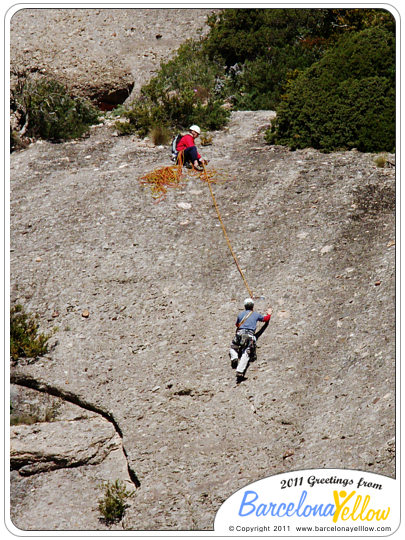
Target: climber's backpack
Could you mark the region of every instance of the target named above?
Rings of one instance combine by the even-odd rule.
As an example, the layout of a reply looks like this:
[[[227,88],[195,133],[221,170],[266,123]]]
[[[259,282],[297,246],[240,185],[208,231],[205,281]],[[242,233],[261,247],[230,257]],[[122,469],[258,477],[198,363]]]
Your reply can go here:
[[[171,143],[171,159],[172,161],[176,161],[178,153],[177,149],[176,149],[178,144],[180,140],[183,136],[182,134],[178,134],[176,135],[175,135]]]

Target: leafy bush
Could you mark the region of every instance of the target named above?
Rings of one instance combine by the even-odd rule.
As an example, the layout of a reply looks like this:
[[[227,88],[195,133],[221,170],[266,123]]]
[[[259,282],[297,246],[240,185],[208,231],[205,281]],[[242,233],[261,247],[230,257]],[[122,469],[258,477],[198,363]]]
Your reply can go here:
[[[143,93],[153,99],[158,99],[163,93],[173,91],[181,91],[185,89],[190,89],[194,91],[199,99],[207,98],[214,91],[216,77],[222,75],[223,70],[223,66],[215,61],[209,58],[203,47],[203,40],[188,40],[180,46],[175,56],[167,62],[162,62],[159,73],[146,85],[142,89]]]
[[[322,43],[330,36],[334,28],[333,24],[335,17],[331,9],[274,9],[251,8],[247,9],[226,9],[209,17],[208,22],[211,29],[204,45],[204,49],[210,58],[220,57],[227,66],[255,59],[265,55],[272,49],[279,49],[287,46],[304,45],[306,37],[313,36],[318,37],[318,46],[322,47]]]
[[[285,82],[291,71],[298,69],[303,69],[309,66],[316,60],[317,56],[304,50],[300,47],[287,45],[280,49],[274,49],[271,53],[261,56],[254,60],[246,60],[237,76],[230,79],[225,91],[231,96],[231,101],[235,109],[240,110],[274,110],[278,105],[285,88]]]
[[[37,322],[37,317],[26,313],[21,305],[14,305],[10,311],[10,352],[12,360],[16,362],[20,357],[35,358],[42,356],[48,352],[48,341],[50,336],[39,332],[39,325]]]
[[[171,134],[169,130],[163,126],[159,125],[152,127],[150,134],[150,137],[154,145],[166,145],[170,142]]]
[[[211,15],[207,21],[211,29],[206,37],[196,40],[189,40],[179,48],[174,58],[161,65],[159,73],[141,90],[141,97],[123,115],[125,121],[116,123],[120,134],[136,133],[145,137],[156,125],[175,130],[184,130],[193,123],[198,123],[203,129],[218,130],[227,123],[230,113],[225,103],[238,110],[276,109],[291,87],[291,80],[320,60],[333,44],[343,35],[368,28],[384,28],[392,34],[396,22],[388,11],[380,9],[340,9],[320,8],[232,9],[227,8]],[[380,76],[380,65],[376,67],[368,76]],[[344,60],[347,66],[354,67],[348,54]]]
[[[157,126],[168,129],[184,130],[194,123],[198,124],[204,129],[219,129],[227,123],[230,113],[223,107],[224,103],[220,95],[220,87],[217,83],[221,69],[215,62],[209,61],[202,49],[201,41],[193,41],[189,40],[180,47],[176,56],[168,62],[162,63],[159,73],[147,84],[142,87],[140,98],[123,113],[124,121],[115,123],[120,134],[137,133],[141,136],[145,136]]]
[[[210,58],[220,58],[227,68],[227,75],[224,96],[230,98],[235,108],[241,110],[274,109],[280,101],[285,79],[290,70],[307,68],[315,61],[319,59],[326,47],[331,31],[332,10],[322,9],[317,10],[305,9],[229,9],[210,17],[211,32],[203,46]]]
[[[362,151],[393,151],[395,144],[395,41],[392,33],[377,27],[346,35],[316,63],[291,81],[283,101],[277,111],[276,121],[266,134],[266,142],[287,145],[294,149],[308,147],[318,148],[327,151],[356,148]]]
[[[395,21],[390,13],[384,10],[360,9],[266,9],[257,8],[253,9],[227,9],[212,15],[208,20],[211,30],[202,47],[210,59],[226,65],[225,87],[223,93],[224,98],[229,98],[236,109],[243,110],[274,109],[278,106],[291,71],[304,70],[322,58],[323,54],[345,33],[374,26],[382,26],[392,30]]]
[[[206,103],[202,103],[190,90],[184,90],[180,95],[170,95],[166,93],[161,96],[157,104],[148,98],[137,102],[128,109],[123,115],[125,121],[116,121],[115,126],[121,135],[136,133],[143,138],[158,125],[163,129],[185,130],[193,123],[199,124],[202,129],[217,130],[224,126],[228,120],[230,112],[223,107],[223,101],[212,99],[208,99]]]
[[[129,492],[121,480],[117,480],[113,483],[107,482],[102,485],[104,492],[103,498],[99,499],[99,503],[98,508],[102,516],[106,523],[114,523],[120,521],[124,515],[127,505],[126,503],[127,499],[133,496],[134,492]]]
[[[296,46],[309,50],[318,50],[322,53],[344,33],[363,30],[370,27],[381,26],[392,32],[395,28],[395,20],[387,10],[379,9],[282,8],[268,9],[257,8],[239,9],[224,9],[210,16],[207,21],[210,27],[210,31],[204,43],[203,48],[209,58],[220,58],[228,67],[236,63],[242,64],[248,60],[252,61],[266,55],[270,51]]]
[[[11,128],[10,129],[10,151],[12,152],[14,151],[23,149],[27,147],[28,145],[19,135],[16,131]]]
[[[44,411],[39,405],[24,403],[25,409],[29,408],[29,410],[18,410],[21,408],[14,409],[12,402],[10,405],[10,425],[22,425],[20,424],[31,425],[40,422],[51,422],[55,421],[60,413],[60,403],[55,403],[49,406],[46,406]]]
[[[91,104],[80,98],[70,96],[66,88],[56,81],[47,78],[36,80],[27,80],[18,90],[18,95],[13,95],[13,102],[20,108],[26,123],[25,130],[25,135],[36,138],[41,138],[53,141],[65,140],[79,137],[84,135],[90,125],[98,122],[98,112]]]

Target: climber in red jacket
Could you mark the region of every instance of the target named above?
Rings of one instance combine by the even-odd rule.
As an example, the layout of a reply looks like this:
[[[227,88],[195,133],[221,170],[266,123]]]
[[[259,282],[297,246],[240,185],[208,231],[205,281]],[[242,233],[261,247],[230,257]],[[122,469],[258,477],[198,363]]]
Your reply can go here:
[[[190,133],[183,136],[179,141],[176,147],[177,153],[183,152],[183,163],[187,168],[187,165],[190,169],[192,165],[198,170],[202,170],[202,164],[207,162],[199,153],[195,144],[195,140],[200,134],[201,131],[198,125],[193,125],[189,128]]]

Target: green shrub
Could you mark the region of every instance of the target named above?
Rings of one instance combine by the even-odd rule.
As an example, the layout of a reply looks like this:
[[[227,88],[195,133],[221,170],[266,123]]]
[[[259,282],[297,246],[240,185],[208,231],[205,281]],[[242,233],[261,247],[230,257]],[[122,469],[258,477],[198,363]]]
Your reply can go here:
[[[20,424],[31,425],[40,422],[51,422],[55,421],[60,413],[60,403],[56,403],[46,407],[45,410],[41,410],[41,408],[36,405],[30,404],[29,407],[30,411],[15,411],[11,404],[10,417],[10,425],[22,425]],[[27,404],[24,406],[27,407]]]
[[[236,110],[274,110],[278,105],[285,88],[285,82],[291,71],[308,67],[317,59],[317,55],[304,50],[299,46],[286,46],[280,49],[273,49],[271,54],[261,56],[253,61],[247,60],[243,65],[238,75],[231,78],[226,87],[226,93],[231,96],[231,101]]]
[[[136,133],[137,131],[135,127],[131,122],[127,121],[123,121],[117,120],[114,125],[117,131],[118,135],[123,135],[121,136],[130,135]]]
[[[134,492],[128,491],[122,481],[117,480],[113,483],[107,482],[101,486],[104,491],[103,497],[98,501],[99,503],[98,508],[102,516],[102,519],[107,523],[114,523],[120,521],[123,517],[126,509],[128,505],[126,503],[127,499],[133,496]]]
[[[211,28],[208,36],[204,44],[204,49],[211,59],[219,56],[227,66],[247,61],[251,61],[268,53],[273,48],[279,49],[287,46],[292,46],[303,40],[308,36],[316,35],[324,39],[330,35],[333,28],[332,24],[334,18],[331,10],[325,9],[267,9],[257,8],[239,9],[225,9],[209,17],[208,22]]]
[[[48,352],[48,341],[50,336],[39,332],[39,325],[37,322],[37,317],[26,313],[21,305],[14,305],[10,311],[10,352],[12,360],[16,362],[20,357],[35,358],[42,356]]]
[[[165,127],[161,125],[155,125],[157,126],[153,126],[150,133],[150,137],[154,145],[167,145],[169,142],[171,138],[171,132]]]
[[[256,8],[252,9],[226,9],[209,17],[210,32],[203,44],[203,49],[210,59],[226,65],[226,74],[222,96],[229,99],[237,110],[274,109],[278,106],[291,71],[304,70],[322,58],[323,54],[344,34],[354,30],[358,31],[368,27],[379,26],[392,30],[395,21],[389,12],[379,9],[301,9],[282,8],[270,9]]]
[[[374,161],[377,167],[380,168],[384,168],[387,162],[387,155],[385,154],[381,154],[375,158]]]
[[[19,135],[17,132],[10,127],[10,152],[23,149],[27,147],[28,145]]]
[[[80,98],[70,96],[67,90],[62,84],[50,79],[41,79],[39,80],[26,80],[20,89],[21,94],[14,100],[18,101],[23,110],[23,117],[28,121],[25,134],[29,137],[46,139],[52,141],[60,141],[80,137],[86,133],[90,125],[98,122],[98,112],[91,104]]]
[[[120,134],[137,133],[141,138],[145,136],[158,125],[164,130],[184,130],[194,123],[199,124],[202,129],[219,129],[225,125],[231,113],[223,107],[224,102],[220,94],[222,85],[218,85],[222,68],[214,61],[210,61],[202,48],[202,41],[188,41],[181,46],[173,59],[161,65],[159,73],[147,84],[141,88],[141,97],[123,113],[124,122],[116,122],[116,128]]]
[[[173,92],[181,94],[185,90],[191,90],[195,98],[203,101],[216,93],[215,86],[217,78],[223,76],[223,66],[214,59],[209,58],[203,47],[204,40],[188,40],[181,45],[172,59],[167,62],[161,62],[159,73],[148,82],[142,89],[143,94],[153,100],[159,100],[161,96],[167,93]]]
[[[326,52],[323,58],[291,81],[283,101],[277,110],[276,121],[266,134],[266,142],[287,145],[293,149],[311,147],[329,151],[354,148],[367,152],[384,151],[393,151],[395,144],[395,47],[394,36],[389,32],[381,28],[372,28],[346,36],[340,40],[334,48]]]
[[[317,10],[305,9],[229,9],[210,17],[211,30],[203,46],[210,58],[220,57],[225,64],[227,76],[223,95],[230,99],[236,109],[243,110],[274,109],[280,100],[287,74],[290,70],[307,68],[315,61],[319,59],[326,47],[331,31],[331,10],[321,9]]]
[[[225,109],[222,101],[210,98],[204,103],[194,96],[193,91],[185,89],[180,95],[170,95],[166,93],[160,96],[158,103],[148,99],[138,101],[128,110],[123,115],[125,121],[116,121],[115,126],[120,135],[135,133],[142,137],[148,135],[156,126],[160,126],[162,130],[187,130],[191,124],[196,123],[203,129],[216,130],[224,126],[229,119],[230,111]]]
[[[158,124],[165,125],[161,117],[159,108],[153,104],[148,103],[144,100],[140,100],[134,104],[127,110],[122,113],[122,117],[125,121],[118,120],[115,124],[116,129],[120,135],[126,135],[136,133],[142,137],[146,137],[153,126]]]
[[[189,117],[184,125],[188,128],[190,123],[196,122],[202,129],[211,130],[219,130],[227,124],[230,116],[230,110],[225,108],[223,103],[221,100],[209,99],[206,104],[200,104],[193,110],[193,116]]]
[[[282,8],[265,9],[261,8],[235,8],[223,10],[210,16],[207,21],[210,27],[210,31],[203,44],[203,49],[211,59],[219,57],[228,67],[236,63],[242,64],[248,60],[252,61],[288,46],[292,51],[292,47],[297,46],[312,52],[317,50],[322,53],[343,34],[352,31],[358,31],[375,26],[383,27],[392,32],[395,28],[395,20],[387,10],[379,9]]]

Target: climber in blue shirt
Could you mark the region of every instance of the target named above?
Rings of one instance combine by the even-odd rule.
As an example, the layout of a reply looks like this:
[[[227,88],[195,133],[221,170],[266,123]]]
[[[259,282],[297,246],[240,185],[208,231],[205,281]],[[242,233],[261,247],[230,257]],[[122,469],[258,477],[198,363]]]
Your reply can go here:
[[[256,337],[255,335],[257,323],[260,322],[269,323],[273,311],[271,307],[267,310],[266,316],[254,311],[254,302],[251,298],[247,298],[244,303],[245,310],[239,313],[236,322],[237,330],[229,352],[231,360],[231,367],[236,368],[237,384],[243,379],[249,360],[255,360],[256,356]]]

